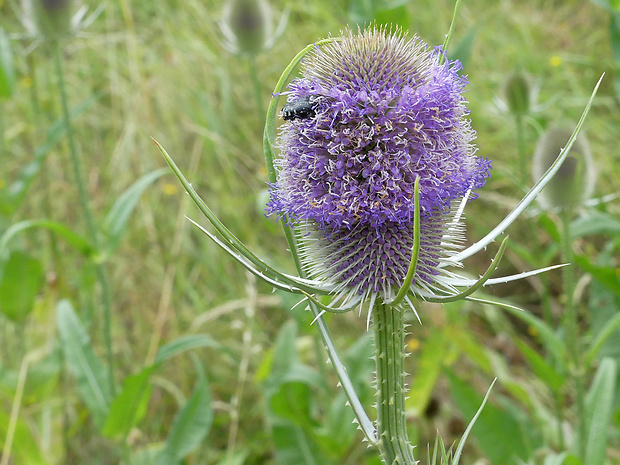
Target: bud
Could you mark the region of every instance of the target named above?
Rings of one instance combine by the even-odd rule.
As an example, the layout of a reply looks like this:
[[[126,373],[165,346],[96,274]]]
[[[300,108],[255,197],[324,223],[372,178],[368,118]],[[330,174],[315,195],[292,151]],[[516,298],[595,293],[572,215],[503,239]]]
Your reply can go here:
[[[71,34],[73,30],[72,20],[75,6],[73,0],[23,0],[22,3],[24,15],[24,22],[29,32],[34,35],[47,39],[56,40]]]
[[[529,113],[531,107],[532,93],[532,88],[529,76],[521,72],[516,72],[509,76],[507,80],[505,81],[503,91],[505,100],[509,110],[514,115],[524,115]]]
[[[271,8],[266,0],[229,0],[224,7],[220,26],[226,40],[226,48],[233,53],[255,54],[269,48],[273,45],[274,37],[273,17]]]
[[[589,145],[585,136],[582,131],[576,139],[563,164],[538,197],[539,202],[543,208],[551,210],[569,210],[579,207],[592,193],[595,181],[595,170]],[[535,151],[533,162],[533,178],[538,179],[550,167],[572,134],[570,129],[556,126],[547,130],[540,138]]]
[[[356,34],[346,30],[341,40],[315,49],[303,62],[302,75],[288,86],[288,102],[283,111],[284,122],[276,143],[281,153],[276,162],[277,182],[272,186],[268,212],[288,217],[300,233],[301,256],[312,277],[333,285],[337,298],[353,303],[369,300],[371,309],[375,301],[390,301],[402,285],[412,256],[414,215],[417,207],[421,212],[420,252],[413,287],[422,292],[445,289],[440,281],[448,272],[438,263],[459,248],[463,233],[454,217],[454,206],[469,190],[481,187],[489,175],[490,161],[475,156],[474,132],[470,127],[463,95],[466,78],[458,74],[460,63],[444,61],[440,48],[431,49],[418,38],[407,40],[400,31],[393,33],[384,29],[370,28]],[[415,205],[415,181],[420,178],[420,206]]]

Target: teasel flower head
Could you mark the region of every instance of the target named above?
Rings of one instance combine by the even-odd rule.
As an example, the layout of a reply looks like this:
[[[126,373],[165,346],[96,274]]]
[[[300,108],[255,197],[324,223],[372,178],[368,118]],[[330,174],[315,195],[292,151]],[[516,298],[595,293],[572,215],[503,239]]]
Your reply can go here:
[[[460,74],[461,63],[448,61],[440,48],[431,48],[417,37],[408,40],[400,31],[392,32],[382,28],[370,28],[356,34],[345,30],[341,39],[315,49],[304,61],[301,76],[289,85],[283,115],[285,119],[276,142],[281,156],[276,160],[277,182],[272,185],[268,212],[277,214],[294,225],[299,234],[300,254],[311,277],[324,283],[345,306],[369,301],[371,311],[375,302],[390,303],[404,282],[412,257],[414,242],[419,242],[419,255],[411,290],[419,296],[430,296],[455,290],[449,281],[455,276],[445,268],[451,256],[460,250],[463,237],[462,207],[471,190],[482,187],[489,174],[491,162],[475,155],[475,132],[471,129],[463,93],[468,80]],[[420,235],[415,238],[414,219],[418,208],[420,217]]]
[[[224,36],[223,46],[233,54],[253,55],[271,48],[283,32],[287,22],[289,9],[286,9],[282,15],[277,28],[275,27],[273,10],[267,0],[228,0],[224,6],[220,23],[220,28]]]
[[[563,211],[572,210],[581,206],[590,198],[594,188],[596,175],[595,168],[589,144],[584,133],[579,133],[565,160],[554,177],[542,191],[538,198],[541,207],[548,210]],[[554,126],[541,135],[536,148],[532,165],[533,177],[538,178],[550,167],[565,144],[572,131],[566,127]]]

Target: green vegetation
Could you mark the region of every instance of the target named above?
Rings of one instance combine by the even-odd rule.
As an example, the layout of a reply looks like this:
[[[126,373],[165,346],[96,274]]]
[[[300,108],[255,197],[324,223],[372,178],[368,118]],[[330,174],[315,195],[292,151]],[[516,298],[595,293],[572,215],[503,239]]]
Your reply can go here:
[[[378,453],[367,446],[330,365],[310,313],[292,297],[250,276],[184,217],[203,221],[150,138],[160,142],[222,222],[258,255],[275,268],[296,273],[280,225],[263,215],[267,185],[262,138],[269,96],[284,68],[302,48],[345,27],[375,21],[399,24],[432,44],[443,44],[453,13],[453,1],[331,1],[271,2],[273,29],[288,15],[286,29],[276,31],[251,55],[233,55],[219,26],[223,3],[204,0],[157,2],[115,0],[89,10],[71,36],[42,36],[24,28],[20,4],[0,1],[0,465],[77,464],[249,464],[380,464]],[[462,464],[611,465],[620,462],[620,252],[619,151],[620,6],[614,1],[517,1],[462,0],[448,54],[463,61],[470,84],[467,96],[480,154],[493,160],[492,177],[467,209],[468,243],[478,240],[505,217],[532,184],[531,160],[540,135],[555,125],[574,127],[600,75],[606,73],[584,126],[597,174],[593,201],[557,213],[532,206],[506,231],[511,236],[497,275],[509,275],[568,261],[571,267],[503,285],[493,285],[475,294],[527,309],[527,313],[494,307],[480,302],[418,303],[422,326],[408,313],[411,333],[407,336],[408,428],[418,457],[425,465],[459,442],[495,377],[499,378],[461,453]],[[354,387],[366,410],[374,413],[372,330],[366,331],[366,317],[355,312],[325,317]],[[500,241],[467,262],[467,271],[485,272],[499,246]],[[524,76],[516,92],[505,92],[514,75]]]

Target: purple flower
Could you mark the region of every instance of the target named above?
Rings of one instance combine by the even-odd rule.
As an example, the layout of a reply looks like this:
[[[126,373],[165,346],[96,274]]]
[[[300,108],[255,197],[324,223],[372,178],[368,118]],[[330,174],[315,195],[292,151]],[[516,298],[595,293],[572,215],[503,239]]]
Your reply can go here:
[[[316,49],[304,62],[301,78],[294,80],[288,87],[288,105],[311,105],[313,111],[299,117],[291,116],[282,126],[276,144],[282,154],[275,162],[279,180],[272,187],[268,212],[287,217],[300,233],[301,255],[311,276],[326,283],[343,302],[356,303],[371,298],[371,307],[377,297],[389,303],[403,283],[411,258],[414,241],[415,183],[419,177],[421,223],[420,254],[412,288],[420,293],[452,289],[440,279],[452,276],[440,264],[459,250],[463,232],[456,206],[471,190],[483,186],[490,170],[490,162],[477,156],[463,95],[467,80],[460,74],[460,62],[445,61],[440,48],[431,49],[417,37],[408,40],[401,33],[372,28],[357,34],[347,31],[340,40]]]

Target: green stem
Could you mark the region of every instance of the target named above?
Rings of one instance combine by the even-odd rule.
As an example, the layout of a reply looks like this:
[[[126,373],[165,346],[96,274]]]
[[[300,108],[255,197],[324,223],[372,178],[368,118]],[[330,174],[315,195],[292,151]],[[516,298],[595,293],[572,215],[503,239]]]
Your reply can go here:
[[[377,383],[377,433],[379,440],[379,449],[386,465],[412,465],[416,463],[413,454],[413,449],[408,438],[405,408],[405,372],[404,368],[405,350],[405,326],[402,311],[386,304],[376,307],[374,318],[375,322],[374,327],[376,351]]]
[[[567,266],[563,268],[563,286],[566,298],[566,304],[564,324],[566,339],[566,343],[568,347],[572,365],[571,371],[576,391],[576,399],[578,415],[578,429],[577,454],[583,461],[586,448],[587,432],[584,391],[583,369],[580,354],[578,318],[573,298],[575,285],[574,270],[573,266]],[[572,214],[571,209],[567,209],[561,212],[562,232],[562,254],[564,263],[571,263],[573,259],[572,243],[570,231],[570,226]]]
[[[262,115],[264,112],[261,83],[258,75],[256,63],[256,59],[254,55],[250,55],[248,59],[249,62],[250,74],[252,80],[254,97],[258,115]]]
[[[65,86],[61,46],[59,41],[54,42],[54,57],[63,116],[66,126],[71,163],[78,190],[78,195],[87,227],[89,238],[94,249],[99,251],[99,240],[96,227],[90,205],[90,201],[86,189],[80,160],[77,151],[71,121],[67,95]],[[103,304],[103,335],[108,365],[110,390],[114,396],[115,391],[114,374],[114,361],[112,349],[111,326],[111,304],[109,287],[103,263],[96,261],[95,265],[101,288]]]

